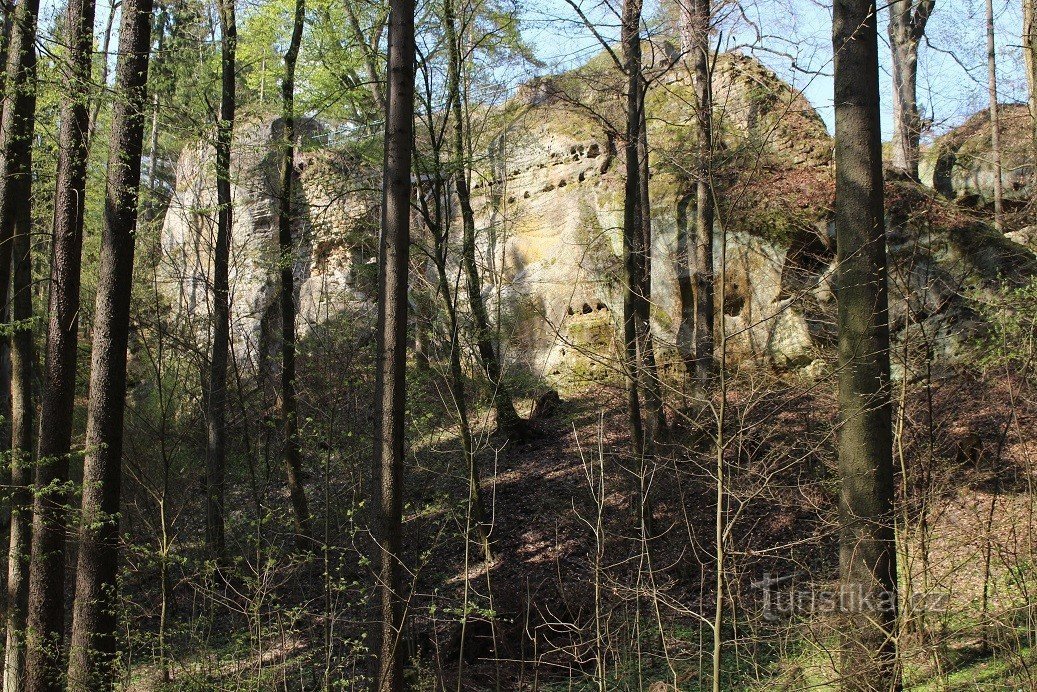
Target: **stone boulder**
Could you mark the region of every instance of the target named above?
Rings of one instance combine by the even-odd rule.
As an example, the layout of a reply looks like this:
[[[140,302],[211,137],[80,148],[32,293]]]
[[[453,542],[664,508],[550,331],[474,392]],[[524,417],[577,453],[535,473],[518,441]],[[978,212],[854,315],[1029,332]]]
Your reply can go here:
[[[995,174],[992,152],[989,110],[984,110],[972,116],[962,125],[937,139],[924,154],[920,163],[920,174],[922,181],[948,198],[975,206],[985,206],[993,203]],[[1026,105],[1001,105],[1002,181],[1004,198],[1007,202],[1024,203],[1030,200],[1034,192],[1035,167],[1032,119]]]

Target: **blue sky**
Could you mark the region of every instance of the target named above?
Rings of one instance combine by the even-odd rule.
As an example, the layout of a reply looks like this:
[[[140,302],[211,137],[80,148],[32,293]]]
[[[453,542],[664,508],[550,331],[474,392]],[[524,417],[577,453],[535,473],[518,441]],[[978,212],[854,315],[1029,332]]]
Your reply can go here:
[[[714,0],[719,7],[720,27],[713,40],[722,40],[724,49],[734,48],[755,55],[777,73],[803,91],[832,130],[831,82],[831,0]],[[927,42],[921,48],[919,70],[919,102],[934,122],[933,133],[938,135],[987,105],[985,47],[985,0],[938,0],[927,30]],[[514,0],[520,3],[524,35],[546,65],[542,72],[556,71],[580,65],[600,50],[598,43],[565,0]],[[1001,102],[1019,102],[1025,99],[1025,82],[1019,36],[1022,24],[1020,0],[994,0]],[[884,137],[891,136],[891,97],[885,6],[880,4],[880,44]],[[618,4],[623,0],[576,0],[591,19],[600,22],[599,32],[613,39],[618,37],[617,21],[603,2]],[[99,42],[114,0],[97,0],[96,34]],[[41,11],[43,21],[50,24],[58,12],[64,11],[64,0],[43,0]],[[659,0],[645,0],[645,17],[657,14]],[[241,10],[260,0],[239,0]]]
[[[722,40],[725,48],[735,48],[755,55],[780,75],[803,91],[831,129],[831,2],[808,0],[744,0],[740,4],[728,3],[723,5],[721,27],[714,40]],[[986,77],[985,0],[938,0],[927,30],[927,43],[921,47],[919,71],[919,100],[933,121],[935,135],[962,122],[969,115],[987,106]],[[598,43],[578,21],[576,14],[564,0],[528,0],[524,7],[525,35],[543,61],[556,68],[577,65],[598,51]],[[1019,37],[1022,23],[1019,0],[994,0],[996,40],[998,47],[1000,102],[1022,101],[1025,97],[1025,83]],[[891,136],[891,93],[885,7],[880,5],[880,41],[884,136]],[[588,15],[599,22],[601,33],[615,37],[617,28],[599,0],[580,0]],[[646,4],[646,16],[657,10],[654,1]]]

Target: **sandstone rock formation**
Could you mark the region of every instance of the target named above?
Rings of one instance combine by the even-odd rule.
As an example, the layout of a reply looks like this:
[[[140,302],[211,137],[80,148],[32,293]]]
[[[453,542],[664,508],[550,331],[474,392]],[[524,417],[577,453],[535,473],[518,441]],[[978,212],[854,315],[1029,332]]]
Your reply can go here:
[[[371,181],[359,175],[349,156],[327,147],[333,134],[314,120],[304,120],[299,128],[302,151],[297,160],[299,186],[296,191],[299,216],[294,222],[297,250],[292,260],[295,272],[301,331],[350,305],[369,301],[373,291],[372,272],[377,230],[376,208],[369,203]],[[279,328],[277,304],[279,254],[277,208],[280,120],[242,123],[236,130],[232,167],[233,228],[231,236],[230,271],[232,348],[237,361],[257,366],[260,356],[275,345]],[[181,321],[188,321],[201,346],[209,341],[212,262],[216,229],[215,154],[211,142],[202,142],[183,151],[176,167],[175,184],[161,232],[160,286]]]
[[[985,110],[972,116],[962,125],[937,139],[924,155],[920,165],[920,173],[922,181],[950,199],[973,205],[992,205],[995,175],[992,153],[989,111]],[[1000,109],[1002,130],[1002,179],[1005,201],[1026,202],[1034,193],[1034,176],[1037,171],[1034,161],[1031,117],[1026,105],[1002,105]]]
[[[500,110],[481,115],[486,138],[476,143],[485,154],[473,177],[485,295],[501,330],[504,356],[535,374],[569,384],[615,372],[614,349],[622,306],[621,237],[623,180],[619,75],[600,57],[578,71],[531,82]],[[713,83],[720,136],[715,177],[719,198],[714,254],[726,260],[723,304],[717,306],[728,338],[729,362],[761,362],[783,368],[806,366],[823,354],[834,338],[831,140],[820,118],[803,96],[751,57],[730,54],[719,57]],[[954,358],[977,319],[969,303],[977,292],[995,289],[1003,277],[1024,279],[1037,271],[1034,255],[920,186],[893,182],[888,186],[892,326],[901,337],[922,331],[937,340],[940,354]],[[305,211],[297,221],[298,248],[294,258],[302,329],[346,309],[370,313],[376,256],[378,180],[375,167],[362,165],[327,129],[311,121],[305,130],[297,193]],[[688,76],[660,51],[658,72],[647,97],[653,228],[652,267],[653,327],[665,364],[676,365],[680,309],[675,266],[678,226],[693,218],[688,152],[692,150],[693,97]],[[233,335],[237,360],[256,359],[276,338],[277,242],[274,193],[277,122],[240,126],[235,151],[235,220],[231,269]],[[216,211],[211,146],[200,145],[184,152],[177,167],[176,192],[163,226],[161,271],[171,299],[193,317],[196,333],[207,340],[208,286]],[[426,241],[416,226],[415,242]]]

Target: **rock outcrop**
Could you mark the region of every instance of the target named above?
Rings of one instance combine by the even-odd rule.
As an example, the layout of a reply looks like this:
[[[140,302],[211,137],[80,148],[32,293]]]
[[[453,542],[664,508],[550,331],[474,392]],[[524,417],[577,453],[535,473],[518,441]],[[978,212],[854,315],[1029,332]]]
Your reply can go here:
[[[297,249],[292,260],[296,281],[300,331],[352,305],[367,303],[373,295],[378,209],[371,204],[370,184],[350,156],[327,146],[333,134],[315,120],[303,120],[298,128],[301,153],[297,157],[298,186],[294,192],[298,217],[292,221]],[[241,123],[236,129],[232,161],[233,226],[231,235],[230,272],[232,350],[237,361],[257,365],[261,356],[276,344],[280,317],[277,308],[279,261],[277,202],[280,160],[277,146],[281,124],[275,121]],[[210,142],[201,142],[183,151],[176,167],[175,185],[161,232],[160,286],[181,321],[188,323],[202,345],[209,342],[212,263],[216,231],[215,152]]]
[[[937,139],[925,153],[920,164],[920,173],[922,181],[950,199],[976,206],[993,204],[995,176],[989,110],[984,110],[972,116],[962,125]],[[1002,181],[1005,200],[1009,202],[1027,202],[1034,193],[1034,177],[1037,172],[1034,161],[1034,149],[1032,119],[1026,105],[1001,105],[1000,110],[1001,119]]]
[[[611,373],[622,304],[621,235],[624,178],[620,139],[622,118],[619,77],[603,57],[579,70],[529,83],[502,109],[485,116],[478,148],[488,153],[473,176],[484,290],[501,329],[504,356],[539,376],[571,382]],[[729,362],[763,362],[782,368],[811,364],[833,340],[835,313],[831,211],[833,193],[832,142],[820,118],[803,96],[752,58],[730,53],[719,58],[713,84],[719,140],[715,178],[719,201],[714,253],[726,259],[723,305],[717,306],[728,336]],[[917,324],[938,340],[939,353],[954,358],[977,319],[969,304],[975,292],[994,289],[1004,277],[1027,277],[1037,271],[1034,255],[940,197],[911,182],[888,185],[892,327],[902,336]],[[373,294],[377,230],[377,174],[354,159],[318,123],[308,123],[299,162],[296,271],[302,328],[350,307],[369,312]],[[654,80],[647,99],[652,195],[652,324],[664,363],[676,364],[680,311],[676,270],[678,230],[694,216],[689,152],[693,150],[693,94],[687,74],[675,67]],[[237,358],[256,358],[276,334],[277,239],[275,210],[276,123],[240,127],[235,158],[235,220],[232,257],[233,331]],[[177,168],[176,192],[163,228],[163,274],[170,298],[192,315],[198,336],[207,336],[208,288],[215,210],[211,147],[200,145],[184,152]]]

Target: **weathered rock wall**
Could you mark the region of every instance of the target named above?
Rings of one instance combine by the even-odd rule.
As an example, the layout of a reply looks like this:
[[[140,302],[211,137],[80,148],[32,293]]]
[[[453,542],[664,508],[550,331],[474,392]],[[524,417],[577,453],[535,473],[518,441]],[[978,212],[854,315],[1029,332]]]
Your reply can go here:
[[[296,251],[291,259],[296,280],[299,328],[302,332],[346,307],[371,300],[373,284],[368,277],[375,253],[373,240],[377,232],[376,209],[370,205],[369,183],[346,155],[323,148],[329,133],[316,121],[303,120],[299,127],[301,152],[297,156],[298,185],[294,193],[297,215],[293,222]],[[233,217],[229,273],[231,300],[232,346],[237,361],[257,365],[261,355],[275,345],[280,326],[277,299],[279,279],[278,210],[280,121],[244,122],[237,127],[232,160],[232,191]],[[215,151],[209,141],[184,149],[176,166],[176,182],[161,231],[160,287],[180,320],[188,322],[201,344],[209,343],[212,264],[216,233]]]
[[[624,172],[619,133],[622,111],[614,69],[593,62],[584,69],[531,83],[497,113],[480,115],[483,152],[473,177],[485,295],[501,331],[504,356],[540,376],[570,380],[611,373],[622,305],[621,236]],[[833,192],[832,143],[820,118],[804,98],[756,61],[738,54],[720,58],[714,77],[718,142],[714,180],[719,200],[714,247],[718,271],[724,259],[724,300],[716,309],[727,335],[729,362],[752,361],[786,368],[807,365],[833,343],[836,299],[833,284],[834,244],[830,222]],[[902,337],[916,324],[938,339],[939,354],[956,358],[977,319],[970,307],[971,294],[996,288],[1003,277],[1028,278],[1035,270],[1035,256],[942,198],[908,182],[888,185],[891,309],[894,330]],[[343,312],[369,315],[374,291],[377,228],[378,172],[357,162],[316,122],[305,125],[298,162],[300,215],[295,221],[297,250],[292,260],[297,280],[301,330]],[[233,336],[238,360],[255,360],[277,337],[276,123],[242,125],[235,147],[234,222],[231,275]],[[693,94],[686,73],[674,69],[655,80],[647,98],[652,198],[652,314],[654,331],[665,361],[676,362],[680,309],[677,287],[677,236],[682,223],[694,218],[690,151],[694,151]],[[176,193],[164,223],[161,273],[173,305],[190,316],[201,343],[208,342],[209,281],[216,214],[211,147],[201,145],[184,151],[177,168]],[[415,223],[415,241],[423,242],[421,226]]]

